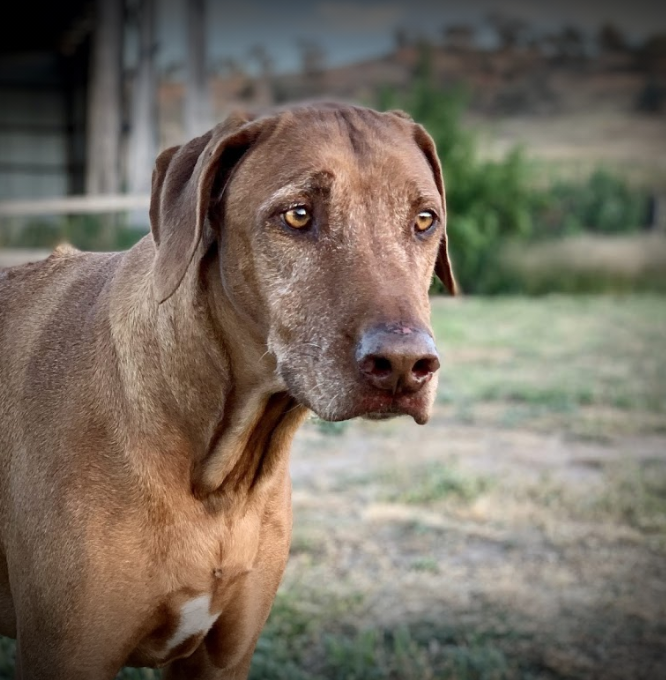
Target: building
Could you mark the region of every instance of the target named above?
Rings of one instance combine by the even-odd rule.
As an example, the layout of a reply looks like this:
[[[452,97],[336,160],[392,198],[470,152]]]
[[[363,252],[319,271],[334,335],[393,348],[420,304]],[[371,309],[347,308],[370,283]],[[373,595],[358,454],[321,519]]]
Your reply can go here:
[[[0,199],[52,197],[84,192],[85,183],[87,83],[92,21],[89,4],[80,0],[60,0],[56,2],[33,2],[13,3],[4,13],[11,13],[0,25]]]

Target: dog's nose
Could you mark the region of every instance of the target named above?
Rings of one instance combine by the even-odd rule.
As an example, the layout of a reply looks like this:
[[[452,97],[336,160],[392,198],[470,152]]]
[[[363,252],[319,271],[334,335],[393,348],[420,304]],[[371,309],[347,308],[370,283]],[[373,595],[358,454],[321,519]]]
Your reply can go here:
[[[360,372],[369,383],[377,388],[394,393],[413,393],[419,390],[429,381],[440,366],[439,357],[432,337],[426,331],[401,325],[384,325],[370,329],[364,333],[357,347],[356,359]]]

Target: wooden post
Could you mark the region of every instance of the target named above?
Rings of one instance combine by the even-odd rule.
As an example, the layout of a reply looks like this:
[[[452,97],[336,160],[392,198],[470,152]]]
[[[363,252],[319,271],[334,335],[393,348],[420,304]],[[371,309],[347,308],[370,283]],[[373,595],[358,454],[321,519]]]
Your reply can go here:
[[[186,59],[186,66],[185,127],[186,139],[190,139],[203,133],[211,126],[209,96],[206,69],[205,20],[205,0],[188,0],[186,4],[188,17],[187,24],[188,35]]]
[[[156,126],[157,122],[156,107],[155,54],[155,0],[141,0],[138,17],[139,33],[139,51],[137,67],[132,89],[130,144],[128,148],[128,190],[135,194],[150,194],[152,168],[156,151]],[[147,226],[149,222],[147,211],[134,210],[129,215],[129,223],[135,226]]]
[[[121,66],[123,11],[123,0],[95,0],[95,23],[91,64],[87,121],[87,146],[86,191],[91,194],[117,193],[120,188],[119,174],[121,117]]]

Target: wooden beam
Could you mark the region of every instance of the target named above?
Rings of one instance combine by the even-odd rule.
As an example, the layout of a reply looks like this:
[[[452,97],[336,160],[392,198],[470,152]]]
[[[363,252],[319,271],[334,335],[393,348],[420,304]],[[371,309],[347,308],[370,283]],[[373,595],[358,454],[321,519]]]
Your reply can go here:
[[[103,195],[72,196],[60,198],[33,200],[22,200],[0,201],[0,217],[41,216],[52,215],[96,213],[116,213],[131,210],[148,209],[150,202],[150,196],[146,194],[107,194]]]
[[[90,63],[87,117],[87,153],[86,192],[93,194],[114,194],[120,190],[121,82],[121,67],[123,32],[123,0],[95,0],[95,26],[93,40],[92,58]]]

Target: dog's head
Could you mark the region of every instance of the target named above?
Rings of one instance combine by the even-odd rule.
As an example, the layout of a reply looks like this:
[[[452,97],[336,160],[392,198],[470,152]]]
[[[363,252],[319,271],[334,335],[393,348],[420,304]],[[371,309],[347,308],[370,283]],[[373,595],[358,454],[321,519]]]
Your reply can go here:
[[[452,294],[456,289],[447,251],[444,187],[434,145],[426,131],[401,112],[382,113],[351,106],[322,104],[297,107],[253,120],[236,114],[211,132],[179,148],[167,150],[158,159],[154,175],[151,220],[157,251],[154,268],[155,290],[160,303],[169,298],[204,251],[202,239],[216,249],[223,288],[236,309],[242,310],[276,359],[278,374],[292,395],[325,420],[341,420],[359,416],[379,418],[408,413],[419,423],[427,421],[434,397],[439,362],[429,322],[430,310],[428,294],[433,268]]]

